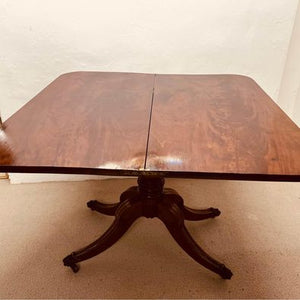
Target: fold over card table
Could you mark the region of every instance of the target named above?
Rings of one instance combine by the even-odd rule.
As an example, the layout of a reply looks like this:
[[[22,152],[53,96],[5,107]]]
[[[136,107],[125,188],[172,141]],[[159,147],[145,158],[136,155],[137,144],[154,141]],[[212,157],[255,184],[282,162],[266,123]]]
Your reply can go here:
[[[223,264],[212,258],[199,247],[188,232],[184,224],[185,220],[200,220],[217,217],[221,213],[217,208],[193,209],[186,207],[181,196],[173,189],[164,187],[164,177],[241,180],[300,181],[300,130],[250,77],[235,75],[165,75],[97,72],[75,72],[61,75],[4,123],[0,133],[0,172],[88,174],[118,176],[138,176],[138,185],[129,188],[121,194],[119,203],[105,204],[93,199],[86,204],[93,210],[115,217],[113,223],[101,237],[89,245],[66,256],[63,262],[75,272],[79,270],[78,262],[88,259],[102,252],[114,244],[129,228],[136,219],[142,216],[150,218],[157,217],[162,221],[178,244],[197,262],[226,279],[230,279],[233,273]]]

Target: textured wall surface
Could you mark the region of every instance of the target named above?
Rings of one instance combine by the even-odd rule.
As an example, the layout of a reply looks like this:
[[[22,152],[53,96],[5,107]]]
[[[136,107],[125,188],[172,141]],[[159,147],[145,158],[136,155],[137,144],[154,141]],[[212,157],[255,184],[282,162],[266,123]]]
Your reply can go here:
[[[278,98],[278,103],[286,113],[288,113],[290,116],[297,124],[300,128],[300,55],[300,3],[299,3],[295,20],[294,25],[292,36],[290,41],[288,53],[286,62],[282,78],[282,80]]]
[[[74,1],[68,0],[39,1],[35,0],[0,0],[0,35],[1,39],[0,52],[0,107],[4,120],[38,93],[42,88],[62,73],[78,70],[93,70],[167,73],[232,73],[248,75],[254,78],[275,101],[277,98],[296,12],[298,0],[151,0],[105,0]]]

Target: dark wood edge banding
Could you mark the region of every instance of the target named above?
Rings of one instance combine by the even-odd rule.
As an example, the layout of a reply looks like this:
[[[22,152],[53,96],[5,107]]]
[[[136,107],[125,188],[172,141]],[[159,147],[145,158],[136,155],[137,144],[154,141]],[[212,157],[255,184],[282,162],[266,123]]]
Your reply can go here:
[[[163,171],[132,170],[128,170],[118,169],[119,170],[88,168],[71,167],[35,166],[0,166],[0,172],[17,173],[40,173],[63,174],[92,175],[115,176],[128,176],[137,177],[142,175],[145,176],[158,176],[168,178],[212,179],[227,180],[259,181],[271,181],[294,182],[300,182],[300,175],[264,174],[238,173],[220,173],[198,172]]]

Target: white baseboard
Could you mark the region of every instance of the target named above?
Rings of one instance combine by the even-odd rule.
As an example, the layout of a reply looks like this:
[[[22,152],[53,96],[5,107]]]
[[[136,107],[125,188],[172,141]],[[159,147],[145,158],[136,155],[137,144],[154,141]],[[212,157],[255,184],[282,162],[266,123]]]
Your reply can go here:
[[[3,179],[8,179],[8,177],[7,173],[0,173],[0,180]]]

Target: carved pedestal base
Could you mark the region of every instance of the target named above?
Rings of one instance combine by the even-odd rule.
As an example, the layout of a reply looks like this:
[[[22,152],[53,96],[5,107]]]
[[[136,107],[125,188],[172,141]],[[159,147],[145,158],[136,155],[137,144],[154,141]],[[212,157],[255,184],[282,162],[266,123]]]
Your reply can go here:
[[[211,208],[200,210],[191,209],[184,206],[183,200],[179,194],[174,190],[169,188],[164,188],[164,179],[160,177],[150,176],[140,176],[138,179],[138,186],[131,187],[121,194],[119,203],[111,204],[103,204],[95,200],[89,201],[86,205],[91,209],[103,214],[115,216],[114,222],[101,237],[89,245],[79,250],[72,253],[63,259],[64,265],[72,268],[73,272],[78,272],[79,268],[77,263],[93,257],[104,251],[118,241],[129,228],[136,219],[143,216],[149,218],[158,217],[165,225],[173,237],[186,253],[190,255],[193,259],[208,269],[218,274],[225,279],[230,279],[232,276],[232,272],[222,264],[212,258],[201,249],[193,239],[187,230],[184,224],[184,220],[203,220],[209,218],[213,218],[220,215],[220,211],[215,208]]]

